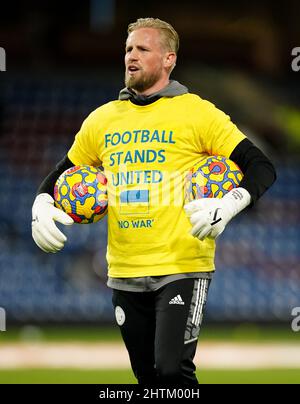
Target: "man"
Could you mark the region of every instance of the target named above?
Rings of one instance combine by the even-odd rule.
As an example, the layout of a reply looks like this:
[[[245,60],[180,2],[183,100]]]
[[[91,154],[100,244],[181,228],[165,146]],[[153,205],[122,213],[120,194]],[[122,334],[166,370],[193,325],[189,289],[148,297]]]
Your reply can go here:
[[[188,92],[187,88],[175,81],[170,81],[169,76],[176,63],[179,40],[176,32],[171,25],[158,19],[146,18],[129,25],[125,57],[125,88],[120,92],[119,99],[108,103],[93,111],[84,122],[69,152],[41,184],[33,208],[33,237],[38,246],[46,252],[56,252],[63,248],[66,238],[55,226],[55,220],[67,225],[72,224],[72,219],[53,205],[53,186],[60,173],[74,165],[85,164],[104,167],[109,186],[108,233],[108,286],[112,288],[116,319],[129,354],[133,371],[140,384],[167,383],[198,384],[193,361],[210,282],[214,268],[215,239],[223,230],[232,217],[256,201],[275,180],[275,171],[270,161],[238,129],[225,114],[208,101]],[[178,203],[175,181],[204,156],[213,154],[229,157],[237,163],[244,173],[240,187],[228,193],[221,199],[194,200],[183,208],[183,203]],[[167,204],[159,199],[159,186],[170,185]]]

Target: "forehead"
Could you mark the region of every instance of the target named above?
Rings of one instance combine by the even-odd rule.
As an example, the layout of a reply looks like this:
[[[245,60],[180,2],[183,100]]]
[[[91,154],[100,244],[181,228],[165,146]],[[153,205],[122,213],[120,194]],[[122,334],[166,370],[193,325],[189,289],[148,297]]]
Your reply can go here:
[[[157,29],[153,28],[140,28],[131,32],[128,36],[126,42],[126,46],[131,45],[131,46],[144,44],[153,47],[157,46],[161,47],[161,38],[160,33]]]

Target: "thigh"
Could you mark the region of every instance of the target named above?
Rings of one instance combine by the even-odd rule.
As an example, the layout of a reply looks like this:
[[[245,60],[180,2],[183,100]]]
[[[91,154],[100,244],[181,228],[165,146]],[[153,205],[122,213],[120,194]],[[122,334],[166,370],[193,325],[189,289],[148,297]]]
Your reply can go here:
[[[210,280],[202,279],[193,279],[189,278],[176,281],[169,284],[162,288],[157,295],[156,314],[156,319],[155,354],[157,369],[159,373],[179,378],[182,383],[196,383],[194,359],[199,334]]]
[[[154,349],[155,327],[155,315],[154,298],[153,293],[129,292],[117,290],[113,289],[113,299],[112,299],[115,310],[115,316],[118,324],[125,344],[129,354],[131,365],[135,375],[140,383],[150,382],[154,374]]]

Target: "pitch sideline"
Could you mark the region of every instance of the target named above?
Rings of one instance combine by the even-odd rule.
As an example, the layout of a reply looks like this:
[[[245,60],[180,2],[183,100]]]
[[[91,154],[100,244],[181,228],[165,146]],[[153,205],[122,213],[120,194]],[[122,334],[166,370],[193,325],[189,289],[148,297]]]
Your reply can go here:
[[[130,368],[130,365],[127,352],[122,344],[116,343],[7,343],[0,345],[0,369],[31,368],[62,368],[95,369],[123,369]],[[199,344],[195,360],[197,367],[205,369],[248,369],[271,368],[300,368],[300,344],[258,343],[230,343],[209,342]]]

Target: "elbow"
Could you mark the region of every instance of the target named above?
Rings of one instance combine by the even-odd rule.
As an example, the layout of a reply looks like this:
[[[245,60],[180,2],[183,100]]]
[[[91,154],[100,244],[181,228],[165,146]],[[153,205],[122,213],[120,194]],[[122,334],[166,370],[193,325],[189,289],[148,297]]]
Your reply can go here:
[[[273,163],[269,160],[269,169],[273,178],[271,183],[270,186],[273,185],[277,178],[277,174],[276,169]]]

